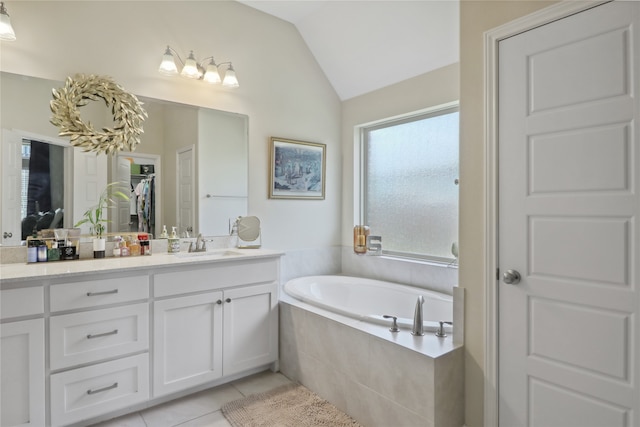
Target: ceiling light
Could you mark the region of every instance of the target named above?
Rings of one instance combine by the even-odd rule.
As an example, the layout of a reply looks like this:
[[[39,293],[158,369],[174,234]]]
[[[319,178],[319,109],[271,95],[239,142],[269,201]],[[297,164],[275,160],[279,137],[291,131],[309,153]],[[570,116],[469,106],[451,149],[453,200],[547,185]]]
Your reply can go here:
[[[8,13],[4,5],[4,2],[0,2],[0,39],[3,40],[12,41],[16,40],[15,33],[11,25],[10,18]]]
[[[239,87],[237,78],[231,62],[227,62],[216,64],[213,57],[208,57],[198,63],[192,50],[185,61],[182,60],[176,51],[169,46],[167,46],[158,71],[163,74],[172,76],[177,75],[187,78],[201,80],[213,84],[221,84],[226,87],[233,88]],[[182,66],[181,70],[178,74],[178,68],[175,61],[176,56]],[[220,71],[221,67],[226,69],[223,80],[221,77]],[[205,69],[205,62],[207,64]]]

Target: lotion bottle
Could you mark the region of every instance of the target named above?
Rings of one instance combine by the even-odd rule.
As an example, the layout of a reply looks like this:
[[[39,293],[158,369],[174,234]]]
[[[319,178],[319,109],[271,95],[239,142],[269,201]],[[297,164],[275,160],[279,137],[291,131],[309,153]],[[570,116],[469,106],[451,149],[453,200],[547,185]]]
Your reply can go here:
[[[176,253],[180,252],[180,240],[177,235],[176,227],[174,226],[173,225],[171,235],[168,240],[168,252],[171,253]]]

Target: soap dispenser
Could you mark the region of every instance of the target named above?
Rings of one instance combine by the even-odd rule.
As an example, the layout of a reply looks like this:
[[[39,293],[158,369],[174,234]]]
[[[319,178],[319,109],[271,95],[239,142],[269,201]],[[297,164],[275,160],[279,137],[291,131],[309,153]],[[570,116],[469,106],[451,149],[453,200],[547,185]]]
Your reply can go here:
[[[176,227],[174,226],[173,225],[171,235],[168,240],[168,252],[171,253],[179,253],[180,251],[180,241],[177,235]]]

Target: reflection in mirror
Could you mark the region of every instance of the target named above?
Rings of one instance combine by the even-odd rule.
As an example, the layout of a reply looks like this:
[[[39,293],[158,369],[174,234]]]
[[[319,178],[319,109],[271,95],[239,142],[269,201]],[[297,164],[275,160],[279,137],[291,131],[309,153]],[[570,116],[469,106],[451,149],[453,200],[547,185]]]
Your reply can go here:
[[[21,223],[24,216],[35,215],[35,199],[30,210],[24,211],[22,199],[22,140],[32,140],[60,147],[57,156],[65,158],[63,166],[49,166],[56,176],[50,178],[52,182],[61,179],[65,181],[60,194],[50,191],[50,199],[63,200],[62,206],[52,206],[49,210],[39,199],[38,208],[43,214],[60,208],[61,220],[66,228],[72,226],[91,205],[91,194],[96,194],[109,182],[120,180],[117,157],[129,157],[137,164],[151,164],[155,166],[156,190],[154,223],[156,231],[163,226],[178,226],[182,236],[188,230],[192,235],[201,232],[208,236],[228,234],[229,220],[247,215],[248,177],[248,116],[143,97],[139,97],[149,115],[145,122],[142,141],[134,153],[119,152],[119,156],[109,156],[84,153],[58,137],[58,129],[49,123],[51,90],[63,86],[62,82],[0,72],[0,103],[2,134],[0,157],[3,172],[0,209],[1,245],[19,245],[23,239]],[[113,116],[100,102],[92,102],[82,108],[83,120],[92,122],[96,129],[108,124]],[[109,214],[112,225],[111,231],[118,231],[122,227],[132,227],[133,217],[123,226],[116,210]],[[18,158],[14,161],[15,177],[8,176],[12,158]],[[133,208],[127,205],[125,214],[133,213]],[[20,153],[17,157],[9,152],[13,149]],[[192,184],[183,187],[179,182]]]
[[[61,228],[63,224],[64,212],[64,148],[56,145],[38,141],[23,139],[21,145],[21,230],[21,239],[24,240],[36,231],[51,228]]]

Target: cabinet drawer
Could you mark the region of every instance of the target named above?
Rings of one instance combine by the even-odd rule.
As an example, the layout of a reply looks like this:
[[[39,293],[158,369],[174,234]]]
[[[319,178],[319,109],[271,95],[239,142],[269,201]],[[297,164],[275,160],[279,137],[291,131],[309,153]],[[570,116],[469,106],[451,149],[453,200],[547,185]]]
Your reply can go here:
[[[202,268],[192,268],[191,270],[157,274],[154,277],[154,295],[158,297],[217,289],[247,284],[267,283],[277,280],[278,274],[278,259],[261,259],[259,260],[248,260],[243,262],[221,263],[219,265]]]
[[[42,286],[32,287],[0,290],[0,318],[2,319],[14,317],[41,314],[44,312],[44,291]]]
[[[148,354],[143,354],[51,375],[51,422],[53,426],[60,426],[85,420],[148,400],[149,396],[149,369]]]
[[[149,337],[148,333],[149,329],[148,303],[132,305],[50,317],[50,357],[51,369],[58,369],[75,365],[97,361],[134,352],[148,349]]]
[[[119,303],[143,299],[147,299],[149,295],[149,280],[147,275],[110,279],[106,279],[69,283],[51,286],[50,293],[50,307],[52,312],[99,306],[108,304]]]

